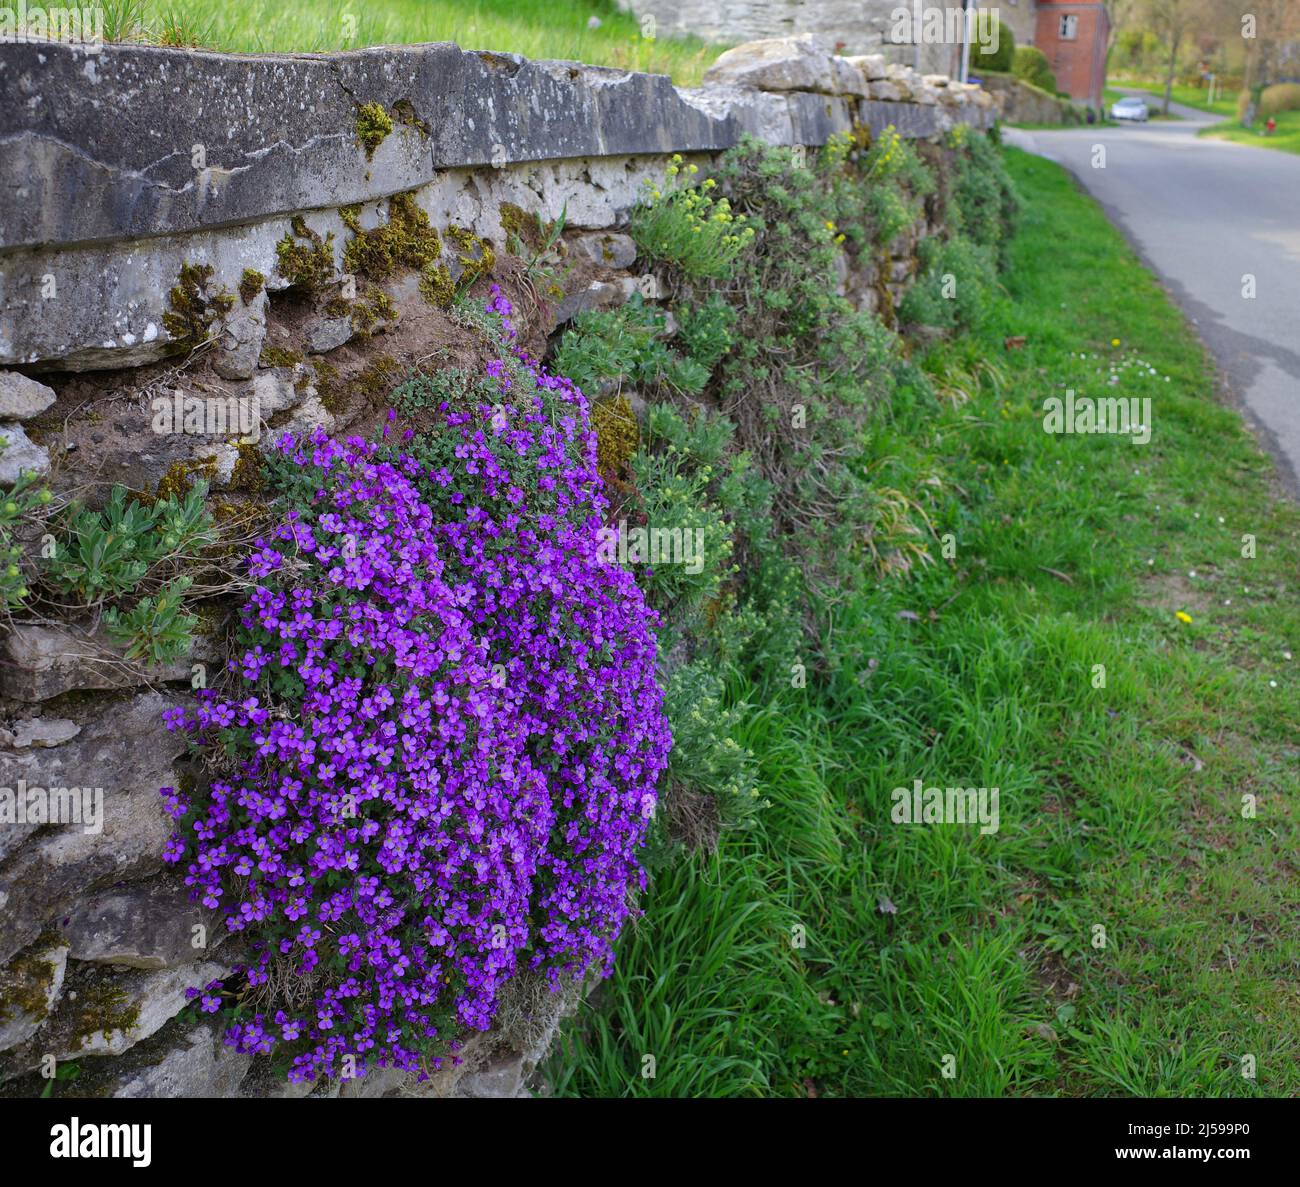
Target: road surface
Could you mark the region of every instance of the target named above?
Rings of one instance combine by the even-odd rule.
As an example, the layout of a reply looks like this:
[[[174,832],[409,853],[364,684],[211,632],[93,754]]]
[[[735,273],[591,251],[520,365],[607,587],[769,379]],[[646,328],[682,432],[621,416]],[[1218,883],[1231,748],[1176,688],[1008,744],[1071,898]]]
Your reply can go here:
[[[1005,130],[1005,141],[1049,158],[1068,168],[1100,203],[1162,280],[1195,324],[1276,455],[1293,492],[1300,495],[1300,155],[1197,136],[1199,130],[1221,118],[1176,105],[1173,110],[1187,118],[1112,128],[1092,127],[1046,131]],[[1094,167],[1094,148],[1105,146],[1105,167]],[[1248,277],[1254,277],[1254,298],[1244,296]]]

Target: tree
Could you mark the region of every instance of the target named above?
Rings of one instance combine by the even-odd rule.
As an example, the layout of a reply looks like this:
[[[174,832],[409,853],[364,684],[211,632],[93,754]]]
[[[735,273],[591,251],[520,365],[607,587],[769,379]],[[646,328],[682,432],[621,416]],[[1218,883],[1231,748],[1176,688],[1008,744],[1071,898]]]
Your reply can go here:
[[[1137,7],[1137,0],[1104,0],[1104,5],[1108,19],[1109,28],[1106,47],[1106,55],[1108,66],[1111,52],[1121,32],[1129,27]]]
[[[1161,38],[1167,53],[1163,110],[1168,116],[1172,93],[1172,88],[1177,69],[1180,50],[1197,25],[1202,6],[1200,0],[1147,0],[1144,6],[1146,21]]]

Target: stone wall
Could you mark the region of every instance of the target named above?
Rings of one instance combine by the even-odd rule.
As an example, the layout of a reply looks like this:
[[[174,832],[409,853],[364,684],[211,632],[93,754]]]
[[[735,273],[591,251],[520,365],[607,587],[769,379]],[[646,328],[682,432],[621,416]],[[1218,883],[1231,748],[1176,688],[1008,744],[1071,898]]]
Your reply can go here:
[[[888,61],[915,67],[922,72],[958,73],[960,64],[961,38],[936,42],[923,37],[917,41],[895,14],[901,7],[915,12],[915,4],[896,0],[728,0],[724,5],[706,0],[619,0],[619,6],[645,20],[651,18],[657,35],[693,35],[712,42],[724,43],[811,34],[839,44],[847,54],[883,53]],[[1000,5],[980,5],[995,12],[1012,31],[1018,44],[1032,45],[1035,33],[1035,0],[1004,0]],[[961,4],[929,2],[924,7],[942,11],[945,30],[962,11]]]
[[[11,486],[22,469],[39,472],[57,500],[100,506],[115,483],[148,497],[203,477],[222,521],[238,523],[258,509],[258,455],[281,430],[372,430],[394,380],[410,367],[453,365],[468,349],[451,294],[496,280],[517,302],[525,341],[540,355],[551,331],[581,310],[657,291],[624,226],[644,179],[661,176],[668,152],[706,163],[749,131],[777,144],[814,146],[856,125],[935,142],[958,121],[985,128],[994,115],[988,95],[867,58],[833,58],[811,40],[728,54],[702,89],[676,90],[666,78],[428,46],[316,55],[238,57],[123,45],[89,56],[63,45],[0,45],[0,436],[0,485]],[[157,790],[188,778],[183,744],[161,718],[225,663],[223,640],[238,581],[213,593],[195,651],[182,662],[153,666],[129,659],[91,615],[15,612],[0,624],[0,1095],[38,1094],[60,1068],[60,1095],[519,1095],[572,1001],[521,978],[495,1029],[466,1044],[459,1063],[420,1083],[394,1073],[295,1089],[225,1046],[210,1026],[179,1020],[187,989],[227,974],[242,953],[161,859],[171,828]],[[865,308],[901,295],[915,266],[915,243],[934,228],[922,220],[887,258],[843,279],[844,291]],[[70,823],[20,817],[16,801],[31,788],[95,791],[103,815]],[[196,398],[254,412],[249,424],[159,430],[157,408]],[[43,541],[19,535],[23,565],[34,563]]]
[[[1082,121],[1081,111],[1075,105],[1010,74],[989,74],[982,79],[982,86],[993,98],[999,115],[1005,122],[1015,124],[1076,124]]]

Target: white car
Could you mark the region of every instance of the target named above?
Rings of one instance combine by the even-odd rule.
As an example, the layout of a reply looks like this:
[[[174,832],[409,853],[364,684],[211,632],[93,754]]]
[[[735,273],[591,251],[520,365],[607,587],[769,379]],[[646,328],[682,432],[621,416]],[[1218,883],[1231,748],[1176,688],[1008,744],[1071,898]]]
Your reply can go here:
[[[1136,96],[1127,96],[1115,101],[1110,110],[1111,118],[1118,121],[1123,120],[1139,122],[1146,122],[1149,117],[1149,110],[1144,100]]]

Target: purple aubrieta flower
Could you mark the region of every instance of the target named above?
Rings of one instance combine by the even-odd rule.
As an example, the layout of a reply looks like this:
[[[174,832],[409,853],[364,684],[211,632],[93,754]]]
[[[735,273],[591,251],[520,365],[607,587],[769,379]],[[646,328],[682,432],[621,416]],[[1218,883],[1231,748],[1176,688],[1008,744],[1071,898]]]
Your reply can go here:
[[[597,562],[597,533],[606,516],[586,398],[576,386],[515,352],[489,371],[509,415],[441,406],[445,428],[433,437],[402,432],[380,441],[282,436],[278,452],[310,493],[249,555],[254,587],[243,603],[227,689],[201,691],[191,709],[167,717],[200,751],[221,755],[220,777],[183,796],[163,788],[166,807],[179,823],[164,856],[183,865],[190,890],[251,942],[258,957],[237,975],[253,986],[267,983],[273,959],[312,979],[304,1007],[236,1021],[226,1038],[239,1051],[261,1055],[285,1043],[293,1080],[340,1075],[345,1055],[358,1065],[433,1071],[459,1029],[488,1029],[503,986],[522,970],[543,970],[553,985],[611,965],[614,942],[645,879],[638,860],[671,742],[656,681],[655,619],[627,571]],[[514,342],[510,301],[495,287],[487,306]],[[207,987],[201,1009],[216,1001],[220,984]]]

